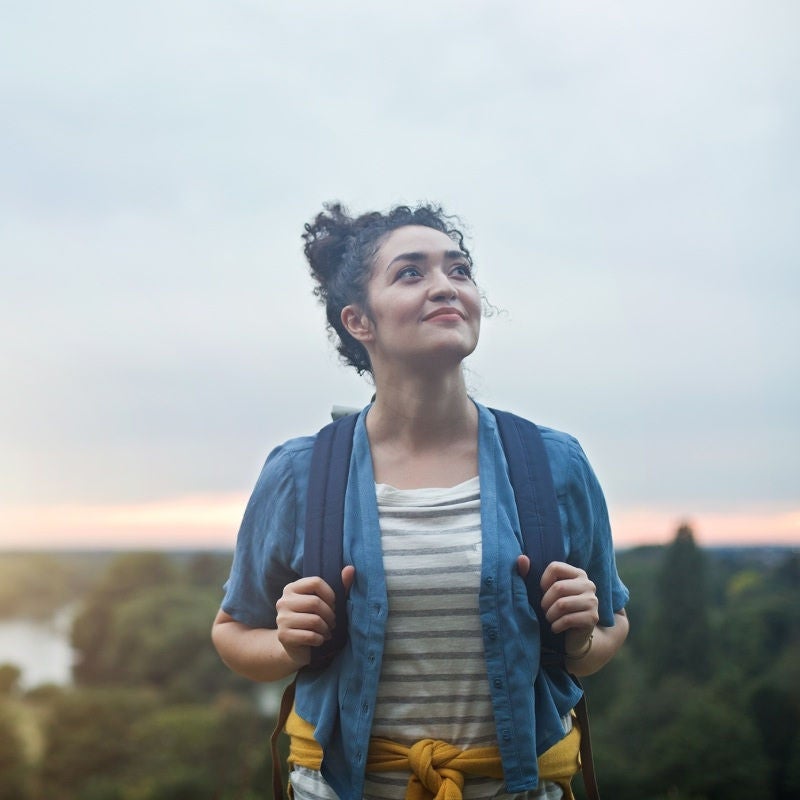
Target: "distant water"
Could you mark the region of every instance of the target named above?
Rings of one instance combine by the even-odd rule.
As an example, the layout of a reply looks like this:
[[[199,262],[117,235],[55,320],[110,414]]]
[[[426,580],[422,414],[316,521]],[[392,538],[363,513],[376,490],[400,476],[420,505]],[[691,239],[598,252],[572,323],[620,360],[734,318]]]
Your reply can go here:
[[[71,670],[74,654],[69,642],[69,631],[73,615],[72,609],[63,609],[52,620],[45,622],[18,619],[8,620],[0,620],[0,664],[10,663],[22,669],[21,682],[22,688],[29,689],[45,683],[52,683],[66,685],[71,683]]]

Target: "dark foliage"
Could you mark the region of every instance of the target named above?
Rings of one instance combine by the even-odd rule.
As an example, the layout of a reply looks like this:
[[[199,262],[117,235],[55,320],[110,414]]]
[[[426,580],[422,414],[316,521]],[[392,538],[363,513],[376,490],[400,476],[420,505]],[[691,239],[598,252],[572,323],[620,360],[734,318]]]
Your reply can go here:
[[[25,755],[24,748],[15,716],[2,699],[0,699],[0,800],[26,800],[31,797],[30,786],[30,772]]]
[[[209,641],[210,625],[230,563],[229,554],[157,554],[106,557],[102,571],[88,580],[88,571],[74,561],[68,570],[83,577],[83,602],[74,627],[74,642],[81,658],[74,688],[42,687],[23,696],[14,690],[14,667],[6,669],[9,696],[0,699],[0,800],[253,800],[270,797],[267,737],[272,721],[252,684],[234,677],[220,662]],[[684,529],[669,546],[639,548],[618,553],[619,570],[631,591],[631,639],[609,666],[584,681],[589,697],[598,774],[603,795],[614,800],[786,800],[800,796],[800,557],[795,552],[762,550],[703,551],[697,547],[689,530]],[[41,725],[39,750],[25,745],[33,719]]]

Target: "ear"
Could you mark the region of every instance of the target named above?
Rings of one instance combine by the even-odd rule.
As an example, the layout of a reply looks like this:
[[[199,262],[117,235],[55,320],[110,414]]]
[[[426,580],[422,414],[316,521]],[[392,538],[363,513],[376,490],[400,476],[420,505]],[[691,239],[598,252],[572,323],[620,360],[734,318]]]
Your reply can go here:
[[[373,327],[372,322],[359,306],[353,305],[348,305],[343,308],[341,314],[341,320],[344,327],[353,338],[362,343],[371,341],[373,337]]]

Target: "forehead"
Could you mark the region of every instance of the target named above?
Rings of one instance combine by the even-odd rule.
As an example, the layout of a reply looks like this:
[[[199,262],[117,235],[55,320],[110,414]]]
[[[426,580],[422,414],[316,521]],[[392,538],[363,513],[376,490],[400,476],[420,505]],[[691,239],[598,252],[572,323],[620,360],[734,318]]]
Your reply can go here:
[[[458,243],[442,232],[426,226],[414,225],[399,227],[385,236],[379,246],[375,258],[376,264],[386,264],[399,255],[405,253],[421,253],[433,255],[449,251],[459,251]]]

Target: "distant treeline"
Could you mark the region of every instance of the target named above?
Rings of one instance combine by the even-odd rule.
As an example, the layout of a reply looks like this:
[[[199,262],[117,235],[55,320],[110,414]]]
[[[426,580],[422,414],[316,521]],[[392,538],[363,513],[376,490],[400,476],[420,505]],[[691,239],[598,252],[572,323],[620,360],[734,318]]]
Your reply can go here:
[[[209,630],[231,562],[231,553],[102,553],[4,553],[0,558],[0,617],[45,617],[72,603],[78,608],[70,638],[78,655],[73,688],[46,686],[22,693],[15,665],[0,665],[0,800],[261,800],[271,797],[267,740],[272,708],[258,687],[232,675],[221,663],[210,645]],[[599,674],[585,680],[591,710],[594,747],[602,794],[615,800],[786,800],[800,796],[800,556],[799,550],[763,548],[701,550],[685,526],[669,546],[634,548],[617,553],[619,571],[631,590],[631,637],[616,659]]]

